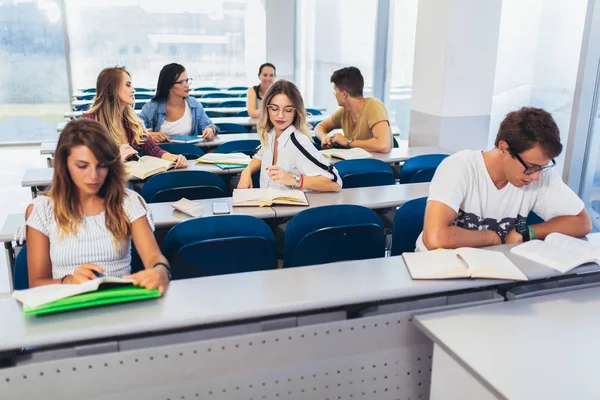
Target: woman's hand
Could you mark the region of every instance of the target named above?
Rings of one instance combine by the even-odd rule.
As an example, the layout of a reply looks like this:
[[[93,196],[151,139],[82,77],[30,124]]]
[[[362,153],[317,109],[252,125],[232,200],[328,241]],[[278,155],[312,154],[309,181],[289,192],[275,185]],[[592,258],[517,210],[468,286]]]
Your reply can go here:
[[[175,162],[175,164],[174,168],[176,169],[187,168],[188,166],[188,161],[185,156],[178,154],[180,155],[175,155],[174,153],[174,159],[171,160],[174,162]]]
[[[167,142],[171,142],[171,140],[169,136],[161,132],[149,132],[149,134],[155,142],[160,143]]]
[[[122,161],[124,162],[130,157],[134,155],[136,155],[139,153],[134,148],[127,144],[122,144],[120,147],[120,153]]]
[[[104,275],[105,273],[104,269],[99,266],[95,264],[84,264],[79,266],[71,276],[64,279],[63,283],[76,284],[82,283],[91,280],[98,278],[98,275],[95,274],[94,271],[100,274]]]
[[[122,277],[125,279],[130,279],[134,280],[133,285],[141,287],[148,289],[158,289],[161,294],[165,292],[168,286],[169,281],[168,274],[165,268],[166,267],[159,266],[149,269],[145,269],[142,271]]]
[[[332,143],[332,139],[329,135],[325,135],[325,136],[321,142],[321,148],[325,149],[332,148],[333,144]]]
[[[240,179],[237,186],[238,189],[248,189],[253,187],[252,177],[250,171],[246,169],[240,174]]]
[[[287,186],[292,186],[296,184],[296,180],[293,175],[284,170],[280,167],[276,165],[271,166],[266,168],[269,178],[273,181],[281,184]]]
[[[207,141],[211,141],[214,140],[215,136],[216,128],[215,130],[214,125],[210,125],[203,130],[202,134],[202,138]]]

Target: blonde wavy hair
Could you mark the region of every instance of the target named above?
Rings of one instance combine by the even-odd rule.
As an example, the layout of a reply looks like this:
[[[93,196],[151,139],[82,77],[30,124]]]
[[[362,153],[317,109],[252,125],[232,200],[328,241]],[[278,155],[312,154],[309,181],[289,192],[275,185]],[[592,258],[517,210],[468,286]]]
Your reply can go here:
[[[121,161],[119,147],[112,141],[106,128],[98,122],[90,119],[78,119],[68,123],[60,135],[55,154],[55,166],[52,185],[49,195],[53,202],[54,210],[54,216],[59,232],[59,236],[76,235],[83,220],[80,204],[79,190],[73,181],[68,169],[67,160],[73,148],[79,146],[84,146],[90,149],[100,164],[108,167],[108,173],[104,182],[98,193],[99,197],[105,199],[105,220],[106,226],[113,236],[116,249],[118,244],[128,240],[130,233],[130,225],[123,206],[125,194],[126,174],[124,165]]]
[[[262,101],[260,118],[257,124],[257,130],[262,146],[266,145],[269,132],[273,129],[274,125],[271,121],[269,113],[268,106],[274,97],[280,94],[286,95],[290,100],[295,110],[295,115],[292,124],[296,129],[304,134],[312,141],[310,132],[311,128],[307,121],[307,115],[302,96],[296,85],[289,81],[281,79],[277,81],[270,87]]]
[[[118,94],[126,74],[130,78],[130,73],[123,67],[110,67],[102,70],[98,76],[96,86],[96,94],[94,102],[89,110],[86,114],[94,114],[98,122],[105,126],[115,142],[119,145],[121,144],[121,137],[119,133],[123,128],[123,120],[127,120],[131,127],[133,134],[135,143],[140,144],[144,142],[147,136],[146,129],[136,114],[133,107],[129,106],[124,107],[121,114],[120,100]]]

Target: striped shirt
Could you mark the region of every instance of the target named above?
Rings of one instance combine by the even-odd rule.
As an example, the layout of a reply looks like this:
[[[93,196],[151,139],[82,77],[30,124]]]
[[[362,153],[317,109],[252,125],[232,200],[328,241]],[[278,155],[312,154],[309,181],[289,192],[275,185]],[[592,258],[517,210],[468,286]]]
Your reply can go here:
[[[104,211],[96,215],[84,217],[76,235],[64,235],[59,238],[59,231],[54,216],[53,204],[51,198],[47,196],[40,196],[32,201],[33,209],[26,225],[39,231],[50,239],[50,259],[52,267],[52,279],[59,279],[67,275],[72,275],[80,265],[88,263],[96,264],[105,270],[106,276],[121,277],[131,273],[131,238],[115,247],[112,235],[106,226]],[[150,227],[154,230],[151,214],[142,198],[136,193],[130,190],[126,190],[123,206],[128,219],[130,223],[142,217],[147,217]],[[20,230],[21,241],[25,229]]]

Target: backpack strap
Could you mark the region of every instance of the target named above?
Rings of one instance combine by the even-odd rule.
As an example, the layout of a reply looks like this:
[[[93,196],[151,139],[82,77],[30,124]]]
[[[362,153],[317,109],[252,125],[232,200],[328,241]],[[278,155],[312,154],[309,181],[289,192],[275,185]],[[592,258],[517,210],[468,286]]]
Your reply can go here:
[[[300,144],[295,136],[295,133],[292,133],[290,136],[291,141],[302,154],[314,164],[320,168],[332,174],[333,178],[332,179],[333,182],[337,182],[337,175],[335,174],[333,164],[326,165],[321,162],[314,157]]]

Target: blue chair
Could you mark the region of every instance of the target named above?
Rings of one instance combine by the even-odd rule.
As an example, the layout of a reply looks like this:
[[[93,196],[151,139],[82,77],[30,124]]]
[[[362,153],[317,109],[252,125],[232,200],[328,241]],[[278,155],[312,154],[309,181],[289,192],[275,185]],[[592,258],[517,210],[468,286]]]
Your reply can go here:
[[[538,216],[535,212],[531,211],[528,216],[527,220],[527,224],[530,225],[539,224],[545,222],[542,218]]]
[[[231,123],[218,123],[214,124],[219,128],[221,134],[226,133],[249,133],[249,131],[247,127],[243,125],[239,124]]]
[[[242,140],[237,140],[226,142],[217,147],[214,153],[243,153],[252,156],[256,153],[257,149],[260,145],[260,140],[250,139],[246,139]]]
[[[246,90],[249,88],[246,86],[234,86],[227,89],[228,90]]]
[[[400,174],[400,183],[409,183],[412,176],[419,171],[425,169],[436,169],[443,159],[449,156],[446,154],[428,154],[413,157],[406,161],[402,167]]]
[[[200,103],[204,109],[210,108],[211,105],[207,104],[209,103],[200,102]]]
[[[426,168],[428,169],[423,169],[418,171],[413,175],[411,177],[409,181],[409,183],[416,183],[431,182],[435,173],[436,169],[437,168]]]
[[[313,144],[318,151],[321,151],[322,149],[321,145],[321,141],[315,136],[313,136],[312,139]]]
[[[162,252],[169,261],[171,266],[173,279],[181,279],[255,271],[277,269],[275,236],[269,226],[263,221],[255,217],[243,215],[224,215],[222,216],[212,216],[187,220],[176,225],[169,231],[162,244]]]
[[[140,87],[136,87],[134,88],[136,92],[153,92],[153,90],[148,88]]]
[[[311,115],[322,115],[322,114],[321,110],[313,108],[306,108],[306,112]]]
[[[404,252],[411,252],[415,251],[417,238],[423,230],[424,217],[427,197],[423,197],[417,199],[411,200],[403,204],[396,212],[393,223],[392,233],[391,256],[401,255]]]
[[[234,115],[234,116],[241,117],[249,117],[248,111],[246,109],[245,111],[241,111],[235,114]]]
[[[283,267],[294,267],[350,260],[357,260],[384,257],[385,253],[385,235],[382,221],[375,212],[365,207],[354,205],[331,205],[304,210],[291,219],[285,231]]]
[[[336,163],[335,167],[338,171],[342,179],[344,188],[370,187],[374,186],[395,185],[395,178],[392,170],[390,166],[384,162],[373,158],[368,159],[344,160]]]
[[[202,98],[234,98],[238,96],[233,94],[222,92],[212,92],[214,93],[209,93],[202,95]]]
[[[246,101],[238,100],[227,100],[229,101],[224,101],[219,104],[218,106],[221,107],[245,107],[246,105]]]
[[[76,107],[76,111],[88,111],[90,109],[91,105],[92,104],[83,104]]]
[[[142,197],[149,203],[177,201],[184,197],[192,200],[228,197],[229,193],[224,181],[217,175],[213,173],[205,171],[169,171],[155,175],[149,178],[142,188],[141,193]]]
[[[88,89],[83,89],[82,92],[85,93],[94,93],[96,92],[96,88],[86,88]]]
[[[210,91],[208,90],[216,91],[220,91],[220,88],[215,87],[211,86],[204,86],[202,87],[197,87],[192,90],[197,91]]]
[[[209,109],[206,109],[205,111],[207,116],[210,118],[221,117],[225,117],[228,115],[224,113],[217,111],[213,111]]]
[[[393,148],[399,148],[399,145],[395,137],[392,137],[393,141]]]
[[[151,93],[147,92],[144,92],[140,93],[135,93],[135,95],[134,95],[136,100],[145,99],[151,99],[155,96]]]
[[[147,102],[137,101],[136,101],[134,105],[134,109],[137,110],[141,110],[146,103]]]
[[[93,94],[87,94],[80,96],[79,95],[79,100],[93,100],[95,96],[95,93],[91,93]]]
[[[190,143],[162,143],[158,145],[162,149],[172,154],[181,154],[185,156],[189,160],[194,160],[204,155],[204,151],[198,147]]]
[[[247,93],[241,93],[243,94],[239,94],[238,97],[241,98],[247,98]]]
[[[13,275],[13,290],[23,290],[29,288],[28,272],[27,253],[27,248],[25,244],[16,257],[14,266]]]

